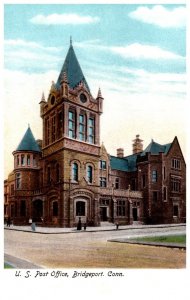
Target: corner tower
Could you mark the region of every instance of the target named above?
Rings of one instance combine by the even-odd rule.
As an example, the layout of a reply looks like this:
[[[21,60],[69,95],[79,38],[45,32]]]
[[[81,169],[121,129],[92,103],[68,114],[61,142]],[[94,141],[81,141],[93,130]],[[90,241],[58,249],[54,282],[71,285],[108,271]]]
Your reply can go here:
[[[100,156],[100,116],[102,112],[103,100],[100,88],[95,99],[92,95],[90,89],[81,68],[75,53],[72,43],[71,43],[59,75],[57,81],[52,83],[48,97],[46,102],[43,94],[40,104],[40,109],[43,122],[43,141],[42,148],[44,179],[44,185],[59,183],[59,191],[61,186],[65,191],[58,196],[54,189],[51,194],[55,199],[59,197],[58,210],[59,211],[56,222],[60,225],[67,226],[72,226],[76,224],[79,216],[86,220],[91,220],[92,224],[97,224],[96,213],[92,210],[96,206],[93,202],[98,196],[99,179],[98,172]]]

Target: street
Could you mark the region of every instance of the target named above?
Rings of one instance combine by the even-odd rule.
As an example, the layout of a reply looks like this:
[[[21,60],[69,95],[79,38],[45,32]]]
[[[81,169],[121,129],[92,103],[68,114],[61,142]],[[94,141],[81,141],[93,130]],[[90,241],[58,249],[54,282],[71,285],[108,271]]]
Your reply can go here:
[[[31,262],[31,268],[36,266],[40,268],[109,268],[185,268],[186,260],[186,251],[176,249],[150,246],[134,245],[123,243],[108,242],[110,239],[125,238],[154,235],[181,234],[185,234],[185,226],[176,226],[161,228],[129,228],[125,230],[95,231],[97,232],[83,231],[79,232],[75,231],[70,232],[60,233],[54,229],[55,233],[47,234],[43,233],[9,230],[5,230],[4,238],[5,238],[4,248],[5,255],[9,255],[9,262],[14,256],[14,264],[19,268],[29,268]],[[17,260],[23,260],[23,264],[17,265]]]

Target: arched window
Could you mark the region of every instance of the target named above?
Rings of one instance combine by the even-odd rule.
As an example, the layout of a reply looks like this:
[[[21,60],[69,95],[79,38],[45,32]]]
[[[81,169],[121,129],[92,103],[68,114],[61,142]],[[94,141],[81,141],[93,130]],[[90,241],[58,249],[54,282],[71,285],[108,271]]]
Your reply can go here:
[[[21,156],[21,165],[24,166],[25,164],[25,157],[23,153]]]
[[[78,164],[77,163],[73,163],[72,168],[72,180],[74,181],[78,181]]]
[[[27,158],[27,164],[29,167],[30,163],[30,155],[28,153]]]
[[[53,216],[56,217],[58,216],[58,203],[59,202],[55,201],[53,203]]]
[[[92,166],[87,166],[87,179],[88,183],[92,183],[93,171]]]
[[[83,201],[77,201],[76,204],[76,216],[85,216],[85,202]]]

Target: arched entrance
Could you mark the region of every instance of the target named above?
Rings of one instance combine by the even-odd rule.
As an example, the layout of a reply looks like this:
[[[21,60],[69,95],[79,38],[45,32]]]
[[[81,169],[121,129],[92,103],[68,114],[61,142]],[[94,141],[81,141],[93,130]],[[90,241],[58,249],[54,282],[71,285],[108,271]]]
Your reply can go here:
[[[32,204],[32,220],[35,222],[42,222],[43,212],[43,201],[39,199],[35,200],[34,200]]]

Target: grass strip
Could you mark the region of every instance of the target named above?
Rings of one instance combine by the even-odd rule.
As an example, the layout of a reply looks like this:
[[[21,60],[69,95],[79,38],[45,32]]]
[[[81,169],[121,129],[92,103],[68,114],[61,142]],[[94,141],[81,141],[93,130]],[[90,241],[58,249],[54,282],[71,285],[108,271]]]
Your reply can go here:
[[[169,243],[176,243],[185,244],[186,242],[186,235],[172,235],[168,236],[163,236],[147,237],[137,238],[134,240],[145,242],[152,242]]]

